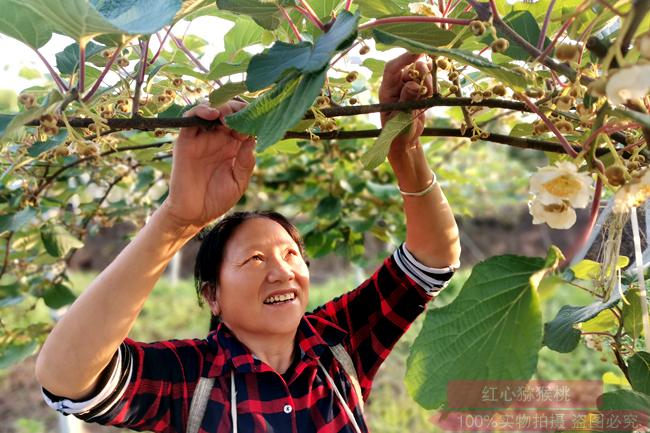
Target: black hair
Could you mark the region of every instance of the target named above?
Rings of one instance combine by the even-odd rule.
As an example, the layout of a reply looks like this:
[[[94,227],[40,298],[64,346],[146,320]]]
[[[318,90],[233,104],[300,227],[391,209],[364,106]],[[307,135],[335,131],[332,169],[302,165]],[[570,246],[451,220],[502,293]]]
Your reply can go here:
[[[239,226],[245,221],[256,218],[267,218],[280,224],[297,244],[302,257],[308,263],[305,254],[303,241],[297,228],[282,214],[272,211],[246,211],[244,212],[235,212],[225,216],[212,227],[203,231],[199,236],[201,243],[196,259],[194,271],[195,288],[197,293],[199,305],[203,306],[203,300],[206,295],[204,285],[208,283],[209,296],[215,296],[219,283],[219,277],[227,243]]]

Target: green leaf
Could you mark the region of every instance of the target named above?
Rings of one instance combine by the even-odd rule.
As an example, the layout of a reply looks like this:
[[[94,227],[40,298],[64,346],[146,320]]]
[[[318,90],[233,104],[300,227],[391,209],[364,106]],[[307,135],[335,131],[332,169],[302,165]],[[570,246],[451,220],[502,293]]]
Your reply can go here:
[[[393,15],[401,15],[408,14],[408,4],[412,2],[411,0],[384,0],[380,1],[374,0],[356,0],[355,3],[359,6],[359,10],[362,16],[369,18],[375,18]]]
[[[332,220],[336,219],[339,215],[341,211],[342,207],[341,201],[339,198],[332,196],[327,196],[321,200],[318,204],[316,208],[315,213],[318,217],[323,219]]]
[[[282,140],[267,149],[267,151],[272,151],[272,153],[289,154],[297,154],[301,152],[301,149],[297,142],[300,140],[294,139],[288,139],[286,140]]]
[[[588,259],[584,259],[571,267],[575,277],[579,279],[588,280],[597,279],[601,271],[601,263]],[[629,258],[625,256],[619,256],[616,267],[618,269],[626,267],[629,263]]]
[[[79,65],[79,44],[75,43],[69,45],[62,51],[55,55],[57,68],[62,74],[69,75],[73,74],[77,69]],[[85,55],[87,59],[107,48],[105,45],[97,44],[93,42],[89,42],[86,46],[86,51]]]
[[[11,119],[4,117],[3,122],[9,121],[4,128],[0,137],[0,141],[10,138],[20,130],[27,123],[39,118],[44,113],[46,109],[40,105],[11,116]]]
[[[602,311],[595,317],[580,324],[580,330],[583,332],[605,332],[610,330],[618,325],[618,322],[613,312],[609,308]]]
[[[634,390],[650,396],[650,353],[642,351],[639,351],[628,360],[628,371],[630,378],[630,382]]]
[[[524,257],[508,255],[493,257],[476,265],[467,281],[454,301],[440,308],[429,310],[420,333],[413,344],[407,363],[406,384],[409,393],[419,404],[428,409],[439,408],[446,400],[446,392],[449,381],[458,380],[527,380],[535,372],[542,335],[542,318],[537,287],[544,274],[557,265],[561,254],[554,248],[548,252],[552,266],[548,269],[546,260],[536,257]]]
[[[371,181],[367,181],[365,185],[370,193],[376,197],[384,201],[388,201],[400,195],[398,191],[394,184],[387,184],[389,185],[379,184]]]
[[[456,49],[437,48],[430,45],[388,33],[375,28],[373,29],[374,39],[378,42],[391,46],[397,46],[405,48],[413,52],[425,52],[433,56],[445,56],[462,63],[473,67],[492,77],[517,87],[522,88],[526,86],[526,78],[506,67],[504,67],[493,63],[484,58],[467,51]]]
[[[209,98],[210,105],[213,107],[217,107],[225,103],[230,100],[234,97],[246,92],[246,84],[243,82],[228,82],[223,85],[210,93]]]
[[[413,117],[411,112],[399,112],[385,124],[379,136],[371,148],[367,152],[362,155],[361,160],[366,169],[371,170],[383,163],[390,149],[390,146],[394,139],[407,130],[412,123]]]
[[[0,32],[22,42],[35,49],[39,48],[46,44],[50,39],[52,35],[52,30],[49,23],[23,4],[23,1],[13,0],[0,0],[0,10],[2,10],[2,14],[0,14]]]
[[[11,123],[15,116],[15,115],[4,114],[0,114],[0,137],[3,137],[7,128]]]
[[[29,356],[35,353],[38,346],[37,341],[12,341],[7,345],[3,347],[0,347],[0,369],[5,369],[22,361]]]
[[[269,30],[274,30],[280,25],[281,16],[275,3],[267,3],[256,0],[217,0],[216,2],[218,8],[240,14],[249,16],[258,24],[262,27]]]
[[[561,308],[554,319],[544,325],[544,339],[543,344],[555,351],[562,353],[567,353],[572,351],[578,344],[581,334],[580,330],[574,328],[578,323],[585,322],[595,317],[602,311],[606,309],[611,308],[620,301],[620,293],[616,290],[609,301],[605,302],[599,301],[587,306],[576,306],[566,305]]]
[[[238,18],[235,22],[234,26],[224,37],[224,44],[225,50],[231,57],[239,51],[251,45],[259,44],[264,31],[261,27],[251,20],[247,18]]]
[[[36,158],[43,153],[52,149],[58,146],[63,142],[64,142],[68,135],[67,130],[63,129],[56,136],[50,137],[45,141],[36,142],[30,146],[28,150],[28,154],[32,157]]]
[[[643,334],[642,311],[641,296],[639,288],[635,288],[629,289],[624,298],[630,303],[623,302],[623,306],[622,310],[623,316],[624,329],[635,341]]]
[[[294,74],[277,84],[269,91],[257,98],[244,109],[227,117],[227,121],[229,126],[243,133],[258,136],[257,149],[261,152],[281,139],[287,131],[302,119],[306,111],[320,93],[326,77],[326,69],[318,73],[301,76]]]
[[[14,284],[2,285],[0,287],[0,308],[11,306],[20,303],[24,298],[20,291],[20,287],[19,283],[12,283]]]
[[[76,297],[72,292],[69,287],[62,284],[56,284],[46,290],[42,296],[44,301],[47,306],[53,309],[57,309],[65,306],[70,304],[75,301]]]
[[[47,252],[52,256],[57,258],[64,257],[71,249],[75,249],[83,247],[83,243],[66,230],[63,226],[57,225],[53,226],[50,226],[41,231],[41,238]]]
[[[310,0],[310,4],[313,10],[319,18],[324,22],[326,22],[330,20],[332,16],[332,13],[336,6],[341,3],[341,0]]]
[[[629,118],[639,123],[643,126],[650,128],[650,115],[629,110],[621,109],[611,109],[610,112],[621,116]]]
[[[15,232],[19,230],[24,226],[33,220],[36,215],[36,209],[28,207],[16,213],[3,215],[0,215],[0,234],[1,234],[7,231],[11,231]]]
[[[263,89],[276,82],[294,70],[304,73],[314,73],[326,67],[335,53],[348,47],[356,36],[357,23],[360,16],[343,11],[339,15],[336,21],[330,30],[316,41],[315,46],[308,42],[302,42],[298,44],[289,44],[279,41],[274,44],[270,49],[253,57],[250,61],[246,83],[250,91],[257,91]]]
[[[635,391],[627,390],[619,390],[605,393],[599,396],[597,402],[598,409],[605,411],[638,411],[639,415],[638,420],[643,422],[646,427],[650,416],[650,396]],[[634,431],[630,428],[625,431]],[[619,430],[616,431],[624,431],[623,429]]]
[[[44,0],[22,0],[21,4],[35,15],[50,24],[52,31],[69,36],[78,42],[87,40],[96,35],[105,34],[152,34],[171,22],[181,6],[181,0],[115,0],[111,1],[89,0],[63,0],[55,2]],[[0,0],[0,6],[13,7],[17,0]]]
[[[34,68],[22,67],[19,72],[18,75],[20,77],[29,80],[39,79],[43,77],[42,73],[37,69]]]
[[[533,134],[533,125],[529,123],[521,123],[523,124],[518,124],[514,126],[511,130],[509,135],[511,136],[518,137],[524,137],[529,136]]]
[[[397,23],[381,25],[381,30],[390,34],[436,47],[443,46],[448,44],[457,36],[452,31],[446,30],[434,25],[427,23]]]

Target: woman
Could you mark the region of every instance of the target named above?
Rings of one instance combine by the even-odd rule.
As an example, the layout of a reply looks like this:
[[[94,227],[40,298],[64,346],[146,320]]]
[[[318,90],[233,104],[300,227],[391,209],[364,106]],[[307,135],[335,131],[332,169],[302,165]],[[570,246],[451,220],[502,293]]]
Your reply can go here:
[[[407,241],[360,287],[305,315],[309,286],[309,274],[298,233],[283,216],[272,213],[235,214],[225,218],[207,235],[197,259],[196,276],[200,291],[222,323],[204,339],[166,341],[149,344],[134,342],[126,337],[153,286],[173,255],[205,226],[228,211],[245,192],[254,166],[254,139],[221,126],[213,130],[183,128],[175,145],[169,197],[135,238],[74,303],[49,336],[37,360],[36,374],[48,403],[61,412],[95,422],[157,432],[366,432],[361,403],[368,398],[374,375],[396,342],[450,277],[459,259],[458,231],[452,213],[419,144],[424,116],[415,115],[413,128],[393,141],[388,157],[404,197],[407,231]],[[415,99],[420,95],[420,84],[410,80],[407,67],[415,62],[430,96],[432,84],[427,65],[419,56],[407,53],[387,63],[379,94],[381,102]],[[187,113],[209,119],[222,118],[244,105],[233,101],[217,109],[199,105]]]

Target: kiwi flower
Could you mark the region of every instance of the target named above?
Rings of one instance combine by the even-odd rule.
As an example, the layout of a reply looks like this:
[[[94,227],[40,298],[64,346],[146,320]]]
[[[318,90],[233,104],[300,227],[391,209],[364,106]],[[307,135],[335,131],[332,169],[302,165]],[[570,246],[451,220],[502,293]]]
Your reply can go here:
[[[434,17],[440,17],[440,12],[430,4],[425,2],[414,2],[414,3],[408,3],[409,11],[413,14]]]
[[[640,64],[620,69],[611,75],[608,80],[606,86],[606,96],[613,105],[622,104],[631,99],[642,98],[647,94],[650,87],[650,64]]]
[[[542,167],[530,178],[529,190],[533,197],[529,203],[529,211],[533,217],[533,224],[547,223],[551,228],[560,229],[570,228],[576,220],[575,208],[585,208],[591,199],[592,191],[592,179],[590,173],[580,173],[576,165],[568,161],[561,161],[552,166]]]
[[[628,211],[634,207],[638,207],[644,203],[650,196],[650,170],[646,169],[640,176],[633,177],[632,180],[618,190],[614,197],[614,202],[613,211],[617,213],[623,213]]]

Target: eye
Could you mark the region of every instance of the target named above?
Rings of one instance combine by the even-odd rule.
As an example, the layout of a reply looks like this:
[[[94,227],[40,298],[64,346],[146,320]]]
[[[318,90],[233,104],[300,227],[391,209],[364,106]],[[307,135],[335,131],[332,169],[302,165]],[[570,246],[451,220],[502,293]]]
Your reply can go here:
[[[263,261],[263,258],[261,254],[256,254],[247,259],[247,262],[259,262]]]
[[[287,254],[288,257],[293,256],[295,256],[294,257],[299,255],[297,251],[294,249],[288,249],[286,254]]]

